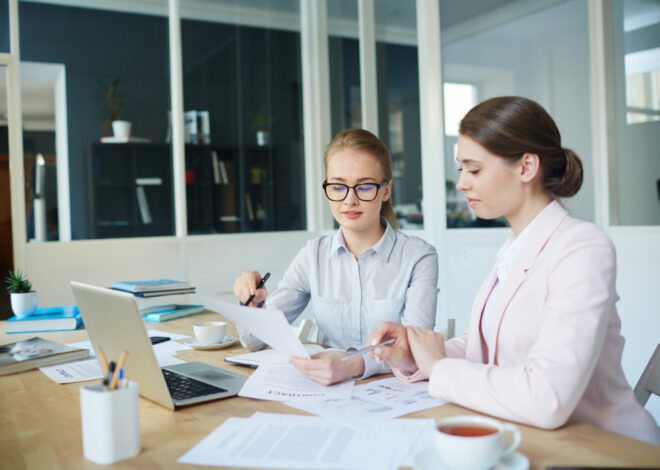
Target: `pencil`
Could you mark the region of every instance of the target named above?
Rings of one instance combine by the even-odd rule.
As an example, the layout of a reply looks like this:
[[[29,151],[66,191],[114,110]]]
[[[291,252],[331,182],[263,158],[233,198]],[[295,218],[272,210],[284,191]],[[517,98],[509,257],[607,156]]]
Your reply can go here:
[[[101,363],[103,371],[103,377],[107,377],[109,370],[107,359],[100,345],[97,349],[97,356],[99,359]]]
[[[119,377],[119,372],[124,366],[128,352],[125,349],[121,354],[116,366],[115,371],[116,371],[113,375],[109,387],[110,390],[116,390]]]

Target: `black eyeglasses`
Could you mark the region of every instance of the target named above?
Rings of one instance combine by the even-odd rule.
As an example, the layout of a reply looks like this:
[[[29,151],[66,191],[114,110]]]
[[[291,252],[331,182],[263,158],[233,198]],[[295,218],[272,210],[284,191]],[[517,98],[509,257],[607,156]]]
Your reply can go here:
[[[331,183],[325,182],[322,186],[328,199],[332,201],[343,201],[348,195],[350,189],[353,189],[357,198],[362,201],[373,201],[377,196],[378,190],[389,182],[386,180],[381,183],[363,183],[352,186],[339,183]]]

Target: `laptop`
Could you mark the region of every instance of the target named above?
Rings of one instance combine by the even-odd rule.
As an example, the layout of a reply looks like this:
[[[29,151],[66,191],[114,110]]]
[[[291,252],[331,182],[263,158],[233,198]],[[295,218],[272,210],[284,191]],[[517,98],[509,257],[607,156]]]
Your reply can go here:
[[[182,407],[229,397],[237,395],[248,377],[198,362],[191,362],[163,367],[159,366],[135,299],[132,294],[111,289],[71,281],[71,287],[91,342],[96,351],[100,345],[108,358],[118,358],[123,350],[129,351],[124,368],[125,378],[138,382],[140,395],[165,407],[172,410]]]

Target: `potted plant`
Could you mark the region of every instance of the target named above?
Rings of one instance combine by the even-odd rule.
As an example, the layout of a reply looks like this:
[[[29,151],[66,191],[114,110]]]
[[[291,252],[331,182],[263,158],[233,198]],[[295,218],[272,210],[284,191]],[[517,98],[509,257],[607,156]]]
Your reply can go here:
[[[124,104],[124,98],[118,93],[119,77],[108,84],[99,80],[98,84],[101,89],[104,102],[101,112],[101,117],[103,121],[103,135],[107,134],[112,126],[114,136],[119,137],[126,137],[130,136],[131,130],[131,125],[130,121],[121,120],[121,110]]]
[[[32,290],[32,284],[23,273],[19,270],[15,272],[10,269],[9,275],[5,280],[7,286],[7,290],[10,294],[10,299],[12,310],[17,318],[22,318],[32,314],[37,310],[37,292]]]
[[[257,145],[262,146],[268,145],[269,141],[269,131],[272,124],[272,117],[271,117],[262,111],[257,111],[252,115],[251,124],[252,128],[256,133],[256,137]]]

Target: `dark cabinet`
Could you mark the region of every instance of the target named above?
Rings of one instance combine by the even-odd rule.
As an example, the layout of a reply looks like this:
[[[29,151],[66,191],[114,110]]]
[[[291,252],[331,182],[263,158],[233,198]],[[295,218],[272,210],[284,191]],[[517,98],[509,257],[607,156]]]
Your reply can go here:
[[[205,145],[186,145],[185,168],[188,234],[229,233],[280,230],[292,230],[304,228],[299,206],[288,204],[295,174],[285,160],[276,164],[274,147],[217,148]],[[93,143],[90,147],[88,165],[90,234],[92,238],[129,237],[174,235],[174,224],[171,146],[167,144],[144,144],[138,143],[116,144]],[[301,194],[296,198],[299,205],[305,185],[297,184],[294,190]]]
[[[134,237],[172,235],[174,231],[172,184],[172,167],[169,146],[154,144],[111,144],[93,143],[90,147],[88,165],[88,185],[89,231],[92,238]]]

